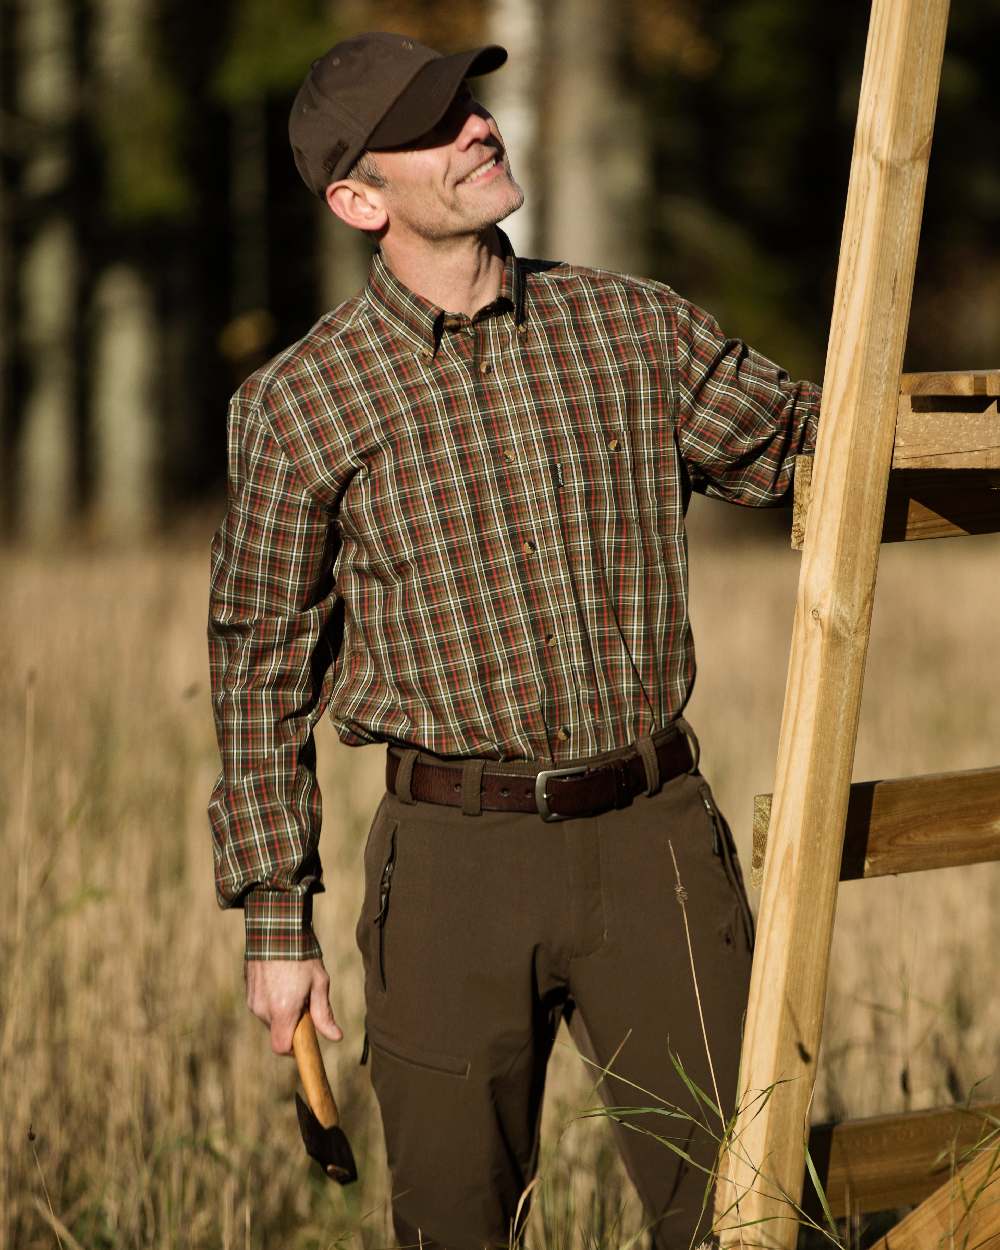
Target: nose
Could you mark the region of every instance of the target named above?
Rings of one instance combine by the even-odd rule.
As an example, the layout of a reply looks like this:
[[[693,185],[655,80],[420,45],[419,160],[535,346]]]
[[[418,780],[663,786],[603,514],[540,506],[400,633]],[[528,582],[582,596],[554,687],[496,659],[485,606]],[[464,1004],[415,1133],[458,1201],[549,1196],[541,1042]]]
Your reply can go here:
[[[479,106],[475,106],[468,113],[463,122],[455,143],[461,150],[465,150],[477,143],[481,143],[492,133],[488,117],[478,110]]]

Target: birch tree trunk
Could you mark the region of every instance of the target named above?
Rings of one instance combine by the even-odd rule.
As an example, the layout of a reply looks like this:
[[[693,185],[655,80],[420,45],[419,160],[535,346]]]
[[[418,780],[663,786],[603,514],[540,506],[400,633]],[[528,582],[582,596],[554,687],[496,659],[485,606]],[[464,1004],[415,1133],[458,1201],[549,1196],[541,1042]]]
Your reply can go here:
[[[473,81],[473,88],[496,118],[508,152],[514,177],[525,193],[524,205],[501,224],[519,255],[536,256],[542,251],[540,190],[541,135],[539,116],[542,105],[543,82],[541,52],[543,16],[540,0],[489,0],[487,41],[507,47],[509,58],[499,72]]]
[[[22,0],[16,11],[17,106],[20,116],[31,129],[32,141],[25,147],[24,198],[32,230],[25,247],[20,274],[20,308],[26,384],[18,453],[17,524],[28,541],[51,541],[62,533],[76,507],[75,368],[74,340],[77,292],[77,245],[65,197],[70,168],[68,126],[75,106],[71,14],[65,0]]]
[[[153,376],[159,336],[149,282],[137,267],[115,261],[101,275],[95,284],[91,308],[92,328],[89,436],[92,468],[91,510],[95,532],[101,537],[130,541],[143,536],[152,527],[159,496],[156,405]],[[146,30],[151,17],[148,0],[97,0],[93,7],[97,81],[108,108],[129,108],[129,102],[138,99],[150,80]]]
[[[149,286],[135,268],[121,264],[109,267],[99,278],[93,299],[94,322],[91,440],[94,465],[92,511],[95,532],[101,537],[130,542],[149,533],[158,504],[154,384],[157,332]]]
[[[650,185],[648,151],[641,105],[628,72],[625,17],[620,7],[600,0],[554,0],[550,7],[553,74],[548,114],[546,201],[548,205],[547,251],[555,257],[577,263],[641,274],[646,269]]]
[[[367,282],[369,266],[374,247],[373,242],[362,233],[349,227],[334,216],[325,204],[317,200],[317,253],[319,268],[317,292],[322,312],[331,309],[363,288]],[[330,45],[372,25],[369,0],[332,0],[329,7],[331,33]],[[389,23],[380,29],[395,29]],[[317,56],[327,49],[319,48]]]

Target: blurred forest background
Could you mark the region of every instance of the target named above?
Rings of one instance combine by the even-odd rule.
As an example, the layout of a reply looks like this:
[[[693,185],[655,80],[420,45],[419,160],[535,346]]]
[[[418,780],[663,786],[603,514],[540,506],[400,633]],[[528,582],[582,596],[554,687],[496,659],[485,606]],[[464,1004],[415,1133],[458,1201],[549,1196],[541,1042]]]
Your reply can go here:
[[[306,1169],[292,1105],[294,1065],[276,1059],[243,1001],[241,917],[216,910],[206,803],[219,766],[208,692],[205,630],[210,537],[223,512],[226,401],[245,376],[364,283],[370,251],[299,182],[286,137],[288,107],[310,61],[339,39],[366,29],[402,30],[447,52],[494,40],[510,49],[510,63],[477,86],[495,112],[528,201],[505,225],[518,251],[662,278],[796,376],[822,377],[868,17],[865,0],[467,0],[462,5],[405,0],[0,0],[0,704],[0,1250],[347,1250],[380,1250],[389,1243],[389,1191],[378,1111],[360,1058],[364,1008],[353,928],[361,906],[361,848],[384,778],[384,753],[341,747],[328,720],[317,729],[326,885],[315,918],[346,1040],[325,1054],[361,1169],[361,1184],[343,1190]],[[1000,1094],[1000,1005],[994,968],[1000,939],[1000,863],[844,885],[839,902],[814,1120],[918,1109]],[[854,776],[857,780],[996,766],[1000,703],[994,688],[1000,535],[891,545],[882,550]],[[748,861],[752,795],[771,789],[799,558],[788,546],[788,514],[691,501],[691,607],[700,671],[688,713],[703,743],[703,767]],[[1000,367],[1000,93],[995,89],[1000,0],[952,0],[906,364],[911,370]],[[541,1173],[527,1243],[535,1250],[613,1250],[639,1243],[642,1215],[601,1119],[580,1116],[598,1100],[593,1080],[562,1036],[547,1079]],[[878,1231],[875,1220],[844,1226],[836,1243],[858,1250]]]
[[[120,541],[149,533],[221,488],[226,400],[245,375],[364,282],[370,248],[305,191],[294,168],[285,132],[290,101],[311,60],[339,39],[366,28],[403,30],[446,51],[494,40],[509,47],[510,63],[480,87],[496,114],[529,199],[508,226],[518,252],[626,270],[665,280],[797,376],[821,376],[868,14],[864,0],[842,0],[836,7],[785,0],[470,0],[458,5],[412,0],[4,0],[0,9],[0,276],[0,462],[4,531],[41,542],[80,531]],[[931,169],[908,359],[909,368],[972,367],[995,363],[1000,353],[1000,167],[994,159],[1000,101],[994,85],[1000,2],[961,0],[953,6]]]

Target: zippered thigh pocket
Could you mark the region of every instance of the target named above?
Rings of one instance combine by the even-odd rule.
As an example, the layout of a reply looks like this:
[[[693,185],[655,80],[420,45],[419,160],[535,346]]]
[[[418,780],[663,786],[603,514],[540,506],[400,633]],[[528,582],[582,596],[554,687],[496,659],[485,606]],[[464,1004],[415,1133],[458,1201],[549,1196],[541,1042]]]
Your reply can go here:
[[[378,931],[378,965],[380,982],[383,991],[387,990],[385,955],[385,930],[389,912],[393,874],[395,870],[397,847],[397,827],[394,823],[390,830],[388,848],[384,861],[380,877],[377,903],[378,907],[373,922]]]
[[[735,841],[730,827],[716,804],[709,785],[705,782],[699,786],[699,796],[708,816],[712,834],[712,851],[719,859],[729,882],[738,900],[741,918],[748,946],[752,949],[755,935],[755,926],[738,859]]]

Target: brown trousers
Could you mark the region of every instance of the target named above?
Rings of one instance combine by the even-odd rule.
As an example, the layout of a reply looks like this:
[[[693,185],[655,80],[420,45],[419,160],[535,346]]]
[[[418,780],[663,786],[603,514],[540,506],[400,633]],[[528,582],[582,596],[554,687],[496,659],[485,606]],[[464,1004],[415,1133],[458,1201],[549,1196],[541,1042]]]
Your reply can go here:
[[[715,1079],[728,1116],[735,1102],[742,1019],[747,998],[752,942],[752,923],[731,834],[698,771],[670,780],[655,796],[640,796],[627,808],[583,820],[545,823],[536,815],[486,812],[470,817],[458,809],[384,796],[365,848],[366,894],[356,934],[363,958],[372,1079],[381,1110],[392,1180],[394,1226],[400,1245],[472,1250],[507,1245],[519,1199],[535,1172],[545,1070],[558,1023],[564,1017],[581,1052],[601,1066],[614,1065],[600,1088],[608,1105],[676,1107],[702,1124],[666,1115],[633,1115],[617,1133],[627,1169],[645,1206],[656,1250],[687,1249],[694,1233],[707,1230],[712,1204],[705,1174],[650,1134],[668,1138],[705,1169],[714,1167],[720,1121],[693,1098],[671,1062],[671,1051],[697,1086],[714,1097],[699,1020],[671,851],[680,871]]]

